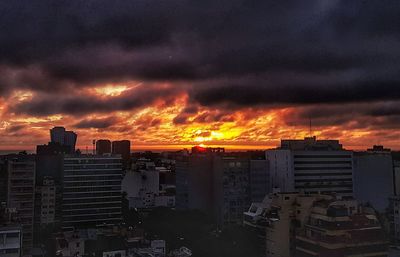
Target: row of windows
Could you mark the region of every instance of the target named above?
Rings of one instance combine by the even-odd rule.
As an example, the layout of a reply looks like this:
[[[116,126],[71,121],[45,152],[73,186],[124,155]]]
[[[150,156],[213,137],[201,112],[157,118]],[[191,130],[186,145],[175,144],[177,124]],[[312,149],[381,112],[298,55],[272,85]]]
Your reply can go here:
[[[81,199],[70,199],[64,198],[63,200],[63,204],[64,206],[70,204],[78,204],[82,203],[88,204],[95,203],[114,202],[118,200],[121,200],[121,193],[117,194],[119,195],[112,196],[108,196],[105,198],[93,197],[89,197]]]
[[[352,178],[339,178],[337,179],[324,179],[325,182],[352,182]],[[321,179],[316,179],[312,178],[314,179],[296,179],[295,182],[308,182],[321,181]]]
[[[83,176],[85,175],[79,176],[75,176],[71,177],[65,176],[64,178],[64,182],[72,182],[95,181],[99,181],[103,180],[107,181],[112,180],[120,180],[122,179],[122,175],[120,174],[112,174],[104,175],[94,174],[90,176]]]
[[[316,173],[294,173],[295,177],[308,176],[339,176],[337,175],[341,176],[348,175],[348,176],[352,176],[352,173],[350,172],[345,172],[329,173],[330,172],[326,173],[320,173],[314,172]]]
[[[69,205],[65,205],[63,206],[63,210],[83,209],[94,208],[100,208],[117,207],[121,207],[122,202],[121,201],[119,202],[103,203],[99,204],[85,204]]]
[[[303,158],[347,158],[351,159],[352,156],[350,155],[294,155],[294,158],[300,158],[298,159]]]
[[[117,163],[121,163],[122,160],[118,158],[106,158],[102,159],[98,158],[94,158],[90,159],[64,159],[64,164],[85,164],[83,163],[90,164],[108,164]]]
[[[69,182],[71,181],[65,182],[64,188],[69,187],[89,186],[93,186],[110,185],[121,185],[121,180],[113,181],[100,180],[102,181],[94,180],[92,180],[94,181],[80,182]]]
[[[350,170],[352,169],[351,165],[350,167],[295,167],[295,170]]]
[[[117,212],[115,213],[104,214],[94,215],[89,215],[71,216],[63,217],[63,221],[66,222],[84,222],[94,220],[102,219],[121,218],[121,212]]]
[[[326,161],[313,161],[309,160],[311,161],[294,161],[294,164],[350,164],[351,166],[352,162],[350,161],[334,161],[330,160]]]
[[[103,174],[122,175],[122,170],[118,169],[106,169],[102,170],[90,169],[87,169],[83,170],[78,170],[74,171],[70,170],[65,170],[65,175],[94,175]]]
[[[69,193],[74,192],[78,193],[83,192],[95,192],[112,191],[121,191],[121,186],[112,186],[108,187],[102,186],[98,187],[92,186],[94,187],[88,187],[70,188],[64,188],[64,193]]]
[[[78,215],[83,216],[95,214],[104,214],[117,213],[121,211],[121,207],[120,206],[118,207],[103,209],[94,209],[76,210],[63,210],[63,216],[73,216]]]
[[[316,185],[296,185],[295,188],[298,189],[302,189],[319,188],[345,188],[352,187],[352,184],[345,185],[331,184],[318,184]]]
[[[78,198],[95,197],[102,197],[117,196],[121,196],[121,192],[103,192],[101,193],[79,193],[65,194],[63,198],[65,199]],[[105,201],[106,201],[106,199],[102,199]]]
[[[90,169],[96,170],[99,169],[115,169],[119,170],[123,168],[122,167],[121,165],[117,165],[113,164],[112,165],[104,164],[101,164],[97,165],[77,165],[79,166],[71,165],[65,165],[64,168],[66,170],[80,170],[85,169],[83,170]]]

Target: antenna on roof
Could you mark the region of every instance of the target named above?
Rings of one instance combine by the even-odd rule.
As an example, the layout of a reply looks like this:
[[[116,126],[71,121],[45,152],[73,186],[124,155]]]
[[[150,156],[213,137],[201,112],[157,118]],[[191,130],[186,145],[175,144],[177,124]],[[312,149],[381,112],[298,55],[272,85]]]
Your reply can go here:
[[[95,146],[96,142],[95,138],[92,142],[93,144],[93,155],[95,155],[96,147]]]
[[[310,116],[309,121],[309,137],[312,137],[312,121]]]

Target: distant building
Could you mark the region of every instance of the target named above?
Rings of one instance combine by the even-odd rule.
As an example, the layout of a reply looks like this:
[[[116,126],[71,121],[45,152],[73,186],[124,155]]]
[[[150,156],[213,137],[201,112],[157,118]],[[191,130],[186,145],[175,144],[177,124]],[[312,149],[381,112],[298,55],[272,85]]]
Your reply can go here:
[[[270,168],[270,181],[272,190],[286,192],[295,191],[314,194],[317,193],[323,193],[327,194],[336,193],[341,196],[353,197],[353,155],[351,151],[344,150],[337,140],[317,140],[315,136],[302,140],[282,140],[280,148],[266,151],[266,158],[269,162]]]
[[[101,139],[96,141],[96,154],[99,155],[107,154],[111,154],[111,142],[112,141],[108,140]]]
[[[51,142],[60,144],[62,146],[68,146],[70,150],[70,153],[74,153],[77,139],[77,135],[75,132],[71,131],[66,131],[64,127],[55,127],[52,129],[50,129]]]
[[[382,147],[373,146],[375,147],[365,152],[354,152],[354,195],[357,200],[362,203],[369,203],[373,208],[382,213],[385,212],[389,205],[389,198],[395,194],[393,170],[393,162],[390,149],[385,149]]]
[[[22,256],[22,235],[21,228],[22,227],[9,225],[3,226],[0,223],[0,256],[3,257],[18,257]]]
[[[122,218],[121,210],[122,206],[121,191],[122,172],[121,157],[111,156],[73,155],[64,157],[63,193],[62,208],[62,227],[65,229],[72,229],[82,227],[88,227],[105,226],[120,223]]]
[[[60,154],[67,154],[71,153],[71,147],[66,145],[61,145],[60,143],[50,142],[46,145],[47,144],[41,145],[37,145],[36,150],[37,155],[50,155],[52,156]]]
[[[7,160],[8,180],[8,185],[7,206],[10,210],[14,210],[16,212],[15,216],[22,227],[22,245],[24,254],[29,253],[33,245],[33,234],[34,212],[35,186],[35,162],[33,156],[21,154],[11,157]]]
[[[120,141],[113,141],[112,144],[112,154],[116,154],[121,155],[123,163],[123,166],[124,168],[128,168],[130,164],[130,160],[131,156],[130,152],[131,150],[131,144],[129,140],[122,140]]]

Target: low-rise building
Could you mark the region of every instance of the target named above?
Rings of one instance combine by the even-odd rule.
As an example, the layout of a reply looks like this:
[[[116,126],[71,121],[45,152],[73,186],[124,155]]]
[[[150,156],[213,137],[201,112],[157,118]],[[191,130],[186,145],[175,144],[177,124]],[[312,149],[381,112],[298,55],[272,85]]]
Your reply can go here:
[[[324,200],[316,201],[313,206],[307,222],[302,229],[296,231],[296,248],[295,257],[327,256],[344,257],[357,256],[388,256],[388,241],[382,227],[375,214],[370,208],[366,209],[358,205],[357,201],[344,201],[332,199],[330,200]]]
[[[372,208],[360,206],[356,200],[344,200],[333,195],[289,193],[276,193],[266,196],[262,203],[253,203],[249,211],[244,213],[244,225],[256,229],[260,236],[265,232],[265,257],[309,257],[313,256],[328,257],[363,256],[387,256],[388,241],[380,224]]]
[[[0,226],[0,256],[5,257],[20,257],[22,254],[22,231],[20,226],[17,226],[9,225],[7,226]]]

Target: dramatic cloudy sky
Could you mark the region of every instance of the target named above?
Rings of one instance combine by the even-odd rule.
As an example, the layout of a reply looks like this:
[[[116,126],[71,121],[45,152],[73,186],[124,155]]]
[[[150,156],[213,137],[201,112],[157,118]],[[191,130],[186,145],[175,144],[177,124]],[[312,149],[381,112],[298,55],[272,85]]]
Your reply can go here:
[[[312,120],[313,134],[323,138],[340,138],[347,148],[361,149],[376,143],[400,150],[400,5],[398,0],[361,1],[353,0],[267,1],[224,0],[218,1],[161,0],[111,1],[107,0],[57,1],[20,1],[0,1],[0,149],[33,149],[35,145],[48,142],[48,128],[59,124],[79,133],[78,145],[83,148],[95,138],[130,139],[136,148],[169,148],[200,143],[238,148],[272,147],[278,144],[280,138],[300,138],[308,135],[309,120]]]

